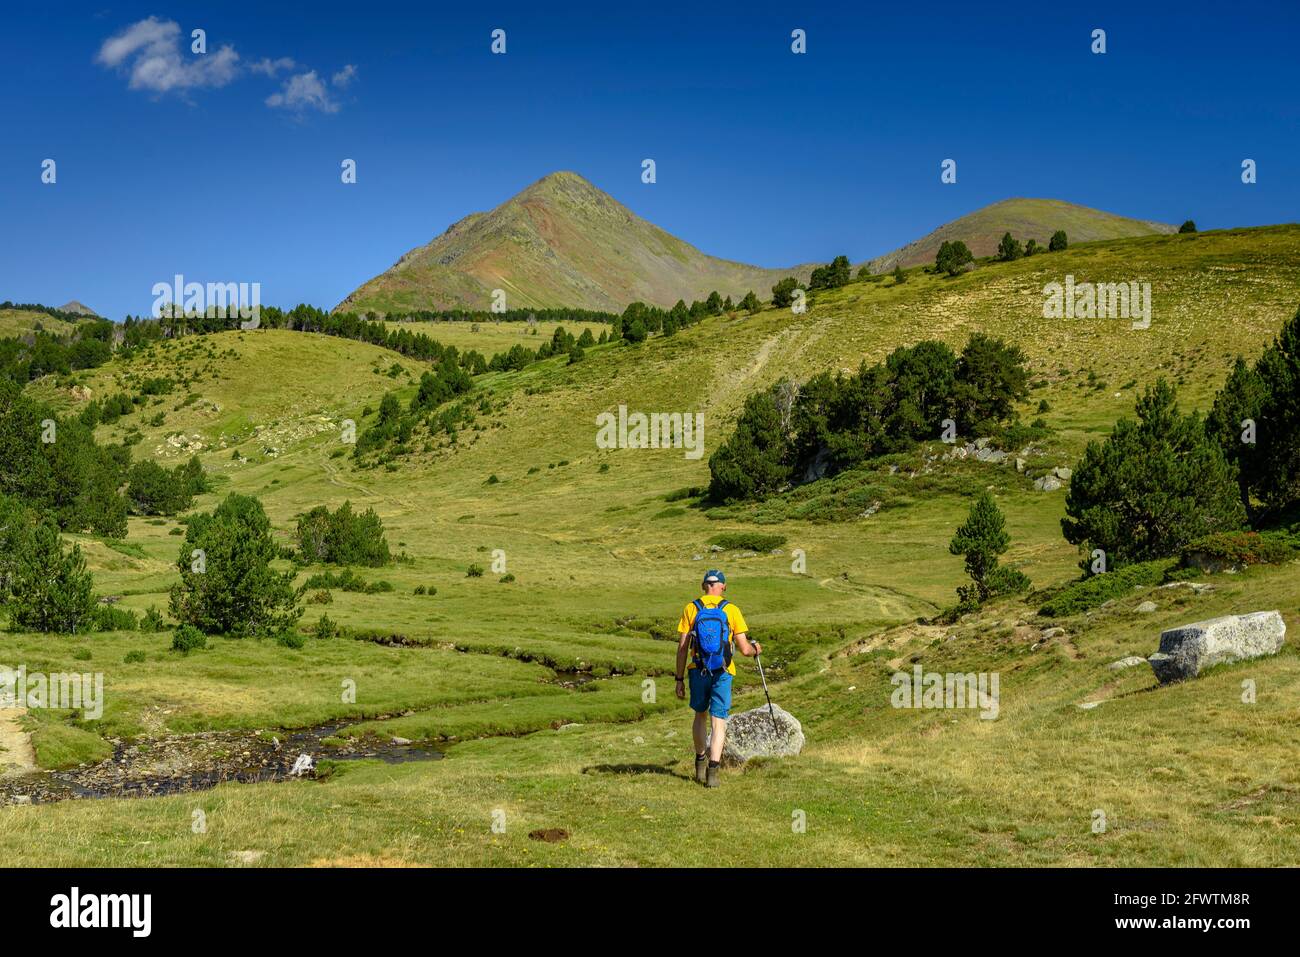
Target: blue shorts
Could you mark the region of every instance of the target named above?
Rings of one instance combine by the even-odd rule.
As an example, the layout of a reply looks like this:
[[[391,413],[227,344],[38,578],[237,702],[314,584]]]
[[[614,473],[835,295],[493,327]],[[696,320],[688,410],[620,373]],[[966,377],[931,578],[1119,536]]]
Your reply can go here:
[[[715,674],[706,673],[697,668],[688,671],[690,707],[697,712],[709,711],[715,718],[728,719],[731,702],[732,675],[724,670]]]

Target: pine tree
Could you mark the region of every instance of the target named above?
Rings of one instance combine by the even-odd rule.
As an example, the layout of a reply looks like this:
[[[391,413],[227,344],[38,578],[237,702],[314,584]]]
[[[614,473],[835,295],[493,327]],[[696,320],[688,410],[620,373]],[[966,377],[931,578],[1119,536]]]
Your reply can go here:
[[[972,584],[960,586],[957,591],[962,607],[975,607],[987,600],[994,591],[994,579],[999,569],[998,558],[1010,545],[1010,537],[1005,528],[1005,519],[989,491],[984,491],[974,503],[964,524],[958,528],[949,545],[950,554],[965,556],[965,568]]]
[[[56,524],[46,521],[36,526],[24,544],[15,568],[10,609],[13,625],[18,630],[72,634],[88,631],[92,626],[95,608],[92,576],[86,569],[84,558],[78,545],[65,552]]]
[[[1090,442],[1072,475],[1062,527],[1066,539],[1073,544],[1104,550],[1111,570],[1124,564],[1171,556],[1190,541],[1212,533],[1241,529],[1246,517],[1233,468],[1218,445],[1208,437],[1199,415],[1179,413],[1175,391],[1162,377],[1136,401],[1137,421],[1121,417],[1104,443]]]

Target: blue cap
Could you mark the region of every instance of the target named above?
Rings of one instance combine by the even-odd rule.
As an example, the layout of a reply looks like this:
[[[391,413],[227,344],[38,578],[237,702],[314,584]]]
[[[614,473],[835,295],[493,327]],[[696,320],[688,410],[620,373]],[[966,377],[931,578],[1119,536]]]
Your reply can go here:
[[[716,569],[710,569],[705,575],[703,580],[705,584],[716,582],[726,584],[726,579],[724,573]]]

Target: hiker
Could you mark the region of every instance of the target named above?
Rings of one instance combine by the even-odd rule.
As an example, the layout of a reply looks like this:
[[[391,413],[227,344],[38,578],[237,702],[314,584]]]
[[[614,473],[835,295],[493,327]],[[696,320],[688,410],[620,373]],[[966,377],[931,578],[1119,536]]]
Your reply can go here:
[[[678,627],[680,637],[677,651],[675,692],[679,699],[686,697],[685,680],[688,652],[692,659],[689,666],[690,706],[695,713],[693,724],[696,781],[709,787],[719,786],[719,770],[731,701],[732,680],[736,673],[732,657],[732,644],[745,656],[752,657],[761,653],[761,645],[748,640],[748,626],[739,608],[723,597],[726,587],[724,572],[714,569],[705,574],[702,585],[703,595],[685,606]],[[711,722],[712,737],[707,755],[706,744]]]

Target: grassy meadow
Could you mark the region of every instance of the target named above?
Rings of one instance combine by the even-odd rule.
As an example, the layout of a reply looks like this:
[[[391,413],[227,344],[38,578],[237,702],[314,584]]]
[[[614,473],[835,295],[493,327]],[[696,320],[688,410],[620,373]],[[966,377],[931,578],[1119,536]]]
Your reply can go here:
[[[1294,564],[1204,578],[1212,589],[1146,587],[1089,613],[1051,621],[1036,614],[1041,601],[1002,600],[951,626],[925,623],[954,602],[963,564],[946,546],[976,493],[990,488],[1007,518],[1010,562],[1045,590],[1075,577],[1079,555],[1060,535],[1065,493],[1036,491],[1032,480],[1055,466],[1073,466],[1087,441],[1102,437],[1158,374],[1177,384],[1183,407],[1206,409],[1237,352],[1254,358],[1300,305],[1300,227],[1285,226],[1098,242],[947,278],[916,271],[817,294],[806,314],[777,310],[709,319],[670,338],[597,347],[572,366],[563,357],[474,380],[488,410],[451,445],[420,446],[384,467],[357,469],[339,430],[348,418],[366,428],[387,391],[413,396],[421,364],[377,347],[321,336],[266,329],[173,340],[75,378],[99,398],[161,375],[193,380],[99,432],[172,466],[197,453],[217,486],[195,506],[208,511],[229,491],[257,494],[286,546],[297,516],[318,504],[376,509],[401,562],[360,573],[393,586],[376,595],[333,590],[330,604],[306,604],[304,631],[325,614],[360,636],[308,640],[302,649],[224,637],[185,657],[169,651],[170,632],[49,636],[0,633],[0,664],[105,674],[106,710],[99,722],[57,712],[23,718],[41,766],[62,769],[108,758],[114,741],[223,729],[268,731],[346,721],[340,736],[404,737],[446,753],[433,762],[323,761],[317,780],[233,785],[162,798],[87,800],[0,808],[0,835],[13,865],[315,865],[1285,865],[1300,854],[1300,657],[1300,567]],[[708,484],[707,456],[725,439],[747,394],[780,380],[877,361],[898,346],[938,337],[958,349],[975,330],[1007,338],[1028,354],[1033,388],[1020,414],[1054,429],[1015,467],[945,459],[941,442],[762,504],[709,509],[689,490]],[[808,744],[797,759],[752,762],[711,792],[691,782],[690,711],[672,696],[677,616],[708,567],[722,567],[764,653],[773,699],[802,721]],[[1117,658],[1154,652],[1161,629],[1219,614],[1280,609],[1292,636],[1279,656],[1221,668],[1185,685],[1159,688],[1149,667],[1110,670]],[[123,542],[77,535],[100,592],[136,611],[166,607],[184,529],[173,519],[133,519]],[[890,676],[917,663],[928,671],[999,672],[1003,687],[996,721],[972,711],[893,709]],[[1126,320],[1044,320],[1041,287],[1069,273],[1079,282],[1150,281],[1152,327],[1134,331]],[[706,450],[597,448],[595,416],[623,405],[632,411],[704,413]],[[437,323],[421,332],[485,354],[542,342],[516,326]],[[764,702],[752,661],[742,659],[733,713]],[[717,535],[758,532],[784,537],[776,549],[715,548]],[[70,384],[46,379],[29,388],[62,409],[77,408]],[[568,831],[558,844],[528,838],[542,827]],[[206,812],[206,833],[191,831],[193,810]],[[1256,684],[1256,703],[1242,703],[1244,680]]]

